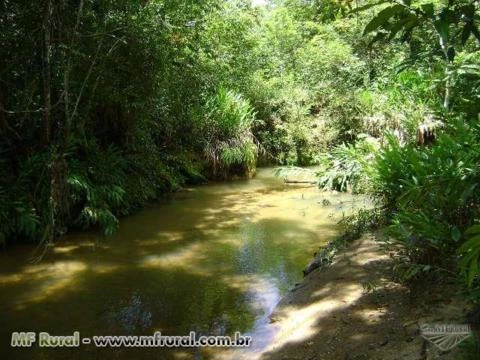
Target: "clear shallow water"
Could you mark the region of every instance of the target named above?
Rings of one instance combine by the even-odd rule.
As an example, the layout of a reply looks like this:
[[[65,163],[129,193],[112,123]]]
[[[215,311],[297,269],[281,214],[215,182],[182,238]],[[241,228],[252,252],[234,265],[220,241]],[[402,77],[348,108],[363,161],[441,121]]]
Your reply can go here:
[[[303,269],[317,249],[338,233],[336,224],[342,213],[352,207],[363,206],[363,201],[347,195],[322,193],[311,187],[289,186],[273,176],[273,169],[260,169],[255,179],[203,186],[186,190],[135,215],[122,219],[120,229],[114,236],[107,238],[92,232],[71,235],[48,250],[40,262],[31,264],[33,246],[16,246],[0,254],[0,356],[5,359],[63,359],[67,358],[110,359],[208,359],[216,356],[215,350],[109,349],[96,349],[92,345],[74,349],[13,349],[9,347],[12,331],[46,331],[53,335],[68,335],[78,330],[83,336],[104,335],[151,335],[157,330],[166,335],[187,335],[191,331],[207,335],[230,335],[237,331],[254,336],[253,351],[260,351],[272,336],[267,318],[284,293],[301,279]],[[323,199],[328,199],[331,203],[325,207]]]

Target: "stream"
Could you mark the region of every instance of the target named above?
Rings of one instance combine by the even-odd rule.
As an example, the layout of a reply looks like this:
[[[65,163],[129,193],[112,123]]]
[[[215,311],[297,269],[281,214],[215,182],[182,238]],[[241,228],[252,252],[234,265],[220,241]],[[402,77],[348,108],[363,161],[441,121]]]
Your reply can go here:
[[[78,330],[82,336],[105,335],[152,335],[156,330],[166,335],[188,335],[191,330],[200,335],[231,335],[237,331],[253,337],[253,347],[243,351],[261,352],[275,334],[269,322],[269,315],[284,294],[302,279],[302,270],[312,258],[313,253],[339,233],[337,222],[344,213],[364,204],[364,200],[345,194],[321,192],[314,187],[287,184],[273,175],[273,169],[259,169],[255,179],[212,184],[186,189],[134,215],[121,219],[120,229],[110,238],[93,231],[70,234],[53,246],[49,246],[40,262],[31,262],[35,247],[31,245],[15,245],[0,253],[0,354],[3,359],[212,359],[225,353],[219,349],[99,348],[87,344],[74,349],[33,347],[22,349],[10,347],[11,333],[20,331],[47,332],[53,335],[69,335]]]

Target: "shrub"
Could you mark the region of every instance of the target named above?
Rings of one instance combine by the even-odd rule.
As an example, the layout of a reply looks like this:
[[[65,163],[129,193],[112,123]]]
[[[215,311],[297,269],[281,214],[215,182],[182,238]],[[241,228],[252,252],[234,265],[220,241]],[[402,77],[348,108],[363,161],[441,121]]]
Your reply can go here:
[[[322,188],[331,190],[346,191],[348,190],[357,193],[368,192],[370,185],[370,179],[372,175],[375,156],[379,149],[379,144],[376,139],[366,136],[362,136],[361,139],[354,144],[343,144],[336,147],[324,158],[324,166],[325,170],[319,172],[319,184]]]
[[[112,146],[102,151],[95,142],[90,142],[88,146],[75,148],[69,159],[69,171],[66,179],[70,192],[70,205],[74,225],[84,228],[88,228],[92,226],[99,226],[107,235],[113,233],[118,226],[118,220],[114,213],[120,213],[120,208],[125,205],[124,200],[125,192],[124,187],[126,162],[119,150]]]
[[[225,178],[234,173],[237,175],[247,175],[253,171],[256,161],[257,147],[251,129],[255,119],[255,115],[253,109],[248,102],[239,94],[221,87],[216,94],[208,99],[203,107],[197,115],[197,125],[202,135],[203,142],[202,144],[204,153],[212,168],[213,177],[221,178]]]
[[[379,154],[376,175],[374,179],[374,187],[377,198],[381,199],[388,210],[393,213],[393,220],[390,229],[391,234],[405,245],[408,255],[413,262],[425,264],[440,264],[450,262],[464,239],[464,232],[478,216],[480,196],[476,190],[480,179],[479,167],[480,155],[478,127],[471,127],[461,124],[451,128],[449,133],[440,135],[434,145],[429,148],[420,148],[413,145],[400,146],[394,138],[390,136],[389,145]]]

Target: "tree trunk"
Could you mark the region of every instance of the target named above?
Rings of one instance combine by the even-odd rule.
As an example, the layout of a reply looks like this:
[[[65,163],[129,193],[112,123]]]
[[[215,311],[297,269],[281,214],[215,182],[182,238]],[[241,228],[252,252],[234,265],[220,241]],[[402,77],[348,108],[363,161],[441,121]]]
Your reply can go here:
[[[448,54],[448,44],[447,44],[445,39],[443,38],[441,34],[439,34],[440,40],[440,45],[444,56],[445,62],[445,88],[443,106],[446,111],[448,111],[450,107],[451,89],[451,80],[450,75],[451,61]]]
[[[5,106],[4,93],[1,87],[0,88],[0,133],[2,133],[6,128],[6,120],[5,111],[4,113]]]
[[[43,96],[44,100],[43,121],[43,142],[44,146],[48,146],[50,144],[51,136],[51,29],[52,7],[52,0],[47,0],[44,18],[43,29],[44,33],[43,56],[42,62],[43,66]]]

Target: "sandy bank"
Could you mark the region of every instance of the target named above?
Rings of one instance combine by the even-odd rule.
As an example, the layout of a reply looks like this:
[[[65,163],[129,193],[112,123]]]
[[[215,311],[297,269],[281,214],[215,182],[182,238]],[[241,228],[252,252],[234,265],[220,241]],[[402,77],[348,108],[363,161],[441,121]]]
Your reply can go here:
[[[420,335],[420,325],[427,323],[452,323],[461,324],[465,322],[464,315],[467,306],[454,284],[435,284],[419,289],[409,289],[393,280],[393,261],[386,250],[375,240],[373,235],[367,235],[356,241],[347,248],[338,253],[332,265],[320,271],[316,270],[306,277],[303,282],[287,295],[280,303],[272,315],[272,324],[277,330],[275,338],[268,348],[257,356],[263,360],[365,359],[459,359],[461,356],[459,347],[445,354],[441,354],[434,345],[424,340]]]

